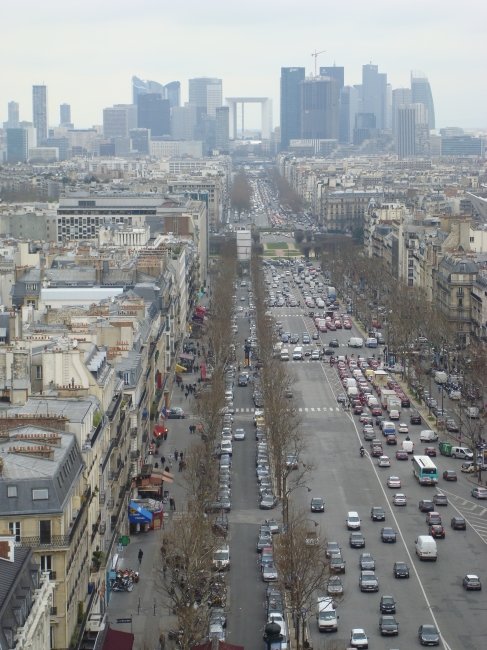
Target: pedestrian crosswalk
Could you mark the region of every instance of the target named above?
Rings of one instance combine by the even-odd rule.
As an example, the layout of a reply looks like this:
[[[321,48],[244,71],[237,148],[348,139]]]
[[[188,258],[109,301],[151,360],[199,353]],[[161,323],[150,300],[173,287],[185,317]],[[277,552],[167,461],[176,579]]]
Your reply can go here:
[[[298,407],[296,410],[301,413],[327,412],[339,412],[343,410],[341,407],[334,407],[336,406],[329,407],[323,406],[325,407]],[[255,408],[246,407],[248,408],[235,408],[235,415],[241,414],[250,413],[255,413]]]

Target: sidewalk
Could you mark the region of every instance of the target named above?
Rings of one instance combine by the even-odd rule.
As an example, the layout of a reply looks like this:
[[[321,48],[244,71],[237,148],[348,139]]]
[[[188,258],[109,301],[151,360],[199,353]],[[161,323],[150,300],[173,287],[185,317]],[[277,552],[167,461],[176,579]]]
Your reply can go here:
[[[112,592],[107,610],[107,618],[111,628],[134,633],[134,650],[160,650],[159,637],[163,630],[167,638],[167,630],[175,626],[176,621],[163,602],[164,596],[158,591],[157,584],[160,579],[160,556],[161,538],[164,530],[170,527],[174,514],[169,511],[169,504],[165,504],[164,529],[135,534],[130,535],[130,542],[119,554],[118,568],[130,568],[141,571],[139,583],[135,584],[132,592]],[[173,419],[165,421],[169,431],[167,440],[159,446],[159,455],[154,457],[154,462],[158,462],[163,455],[166,459],[166,465],[172,457],[172,472],[174,476],[174,483],[169,486],[170,497],[174,498],[176,505],[176,516],[185,509],[186,492],[184,485],[184,473],[178,473],[178,466],[174,461],[174,450],[186,452],[193,442],[199,438],[189,433],[189,426],[195,419],[187,417],[183,419]],[[171,396],[171,407],[179,406],[183,408],[187,416],[195,413],[195,400],[191,394],[186,398],[184,392],[174,383]],[[184,373],[183,378],[184,383],[197,383],[198,373]],[[139,568],[138,554],[140,549],[144,554]]]

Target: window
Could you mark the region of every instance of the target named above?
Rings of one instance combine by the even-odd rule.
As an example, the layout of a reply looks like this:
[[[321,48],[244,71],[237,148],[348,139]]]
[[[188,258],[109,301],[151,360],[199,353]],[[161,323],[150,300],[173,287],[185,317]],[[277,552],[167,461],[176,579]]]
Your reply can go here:
[[[20,543],[21,539],[21,522],[17,521],[18,522],[9,522],[9,532],[10,534],[15,536],[15,541]]]
[[[51,544],[51,520],[39,520],[39,530],[40,544]]]
[[[37,489],[33,489],[32,492],[32,499],[35,500],[47,500],[49,497],[49,492],[47,488],[39,488]]]
[[[39,380],[43,378],[42,367],[43,366],[35,366],[35,371],[36,379]]]
[[[16,497],[18,496],[17,491],[17,486],[11,485],[9,486],[7,486],[7,496],[10,497]]]

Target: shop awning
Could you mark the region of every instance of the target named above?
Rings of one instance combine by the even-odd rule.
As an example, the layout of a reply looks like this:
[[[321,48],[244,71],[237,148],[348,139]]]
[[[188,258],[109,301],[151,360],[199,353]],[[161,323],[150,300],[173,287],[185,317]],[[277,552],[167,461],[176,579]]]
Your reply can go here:
[[[103,650],[132,650],[134,642],[134,634],[113,629],[109,627],[103,645]]]
[[[163,469],[154,468],[152,472],[151,476],[158,476],[162,478],[162,480],[167,481],[172,483],[174,478],[173,474]]]
[[[195,357],[193,354],[186,353],[183,353],[179,354],[179,359],[184,360],[194,361]]]
[[[179,373],[184,372],[186,372],[187,368],[183,366],[179,365],[181,364],[176,364],[175,367],[175,371]]]

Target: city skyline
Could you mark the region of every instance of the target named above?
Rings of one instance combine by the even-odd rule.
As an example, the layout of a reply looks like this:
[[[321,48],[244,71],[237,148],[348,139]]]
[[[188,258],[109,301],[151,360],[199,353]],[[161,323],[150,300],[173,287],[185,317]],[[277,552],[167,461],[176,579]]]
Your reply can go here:
[[[362,66],[372,62],[385,73],[393,89],[410,86],[410,70],[421,69],[429,79],[435,103],[436,127],[457,126],[469,129],[486,128],[487,89],[482,83],[482,65],[487,58],[487,49],[482,29],[487,13],[484,3],[468,0],[462,4],[462,13],[452,1],[425,3],[415,0],[387,3],[383,0],[373,0],[367,4],[353,0],[341,8],[330,2],[303,0],[296,12],[296,2],[271,0],[265,3],[248,0],[240,12],[221,0],[211,0],[203,5],[195,0],[188,0],[183,9],[153,0],[144,0],[136,6],[127,1],[104,0],[102,4],[89,0],[66,4],[57,0],[48,0],[41,6],[31,0],[9,7],[9,25],[2,42],[4,54],[10,53],[0,92],[0,121],[6,120],[9,101],[19,102],[21,120],[32,121],[32,85],[47,85],[49,126],[55,126],[59,120],[59,105],[65,102],[71,106],[71,121],[80,128],[103,123],[103,108],[132,101],[132,75],[166,84],[181,81],[181,102],[188,101],[188,79],[199,77],[216,77],[223,81],[223,98],[234,96],[266,96],[273,100],[275,125],[279,124],[280,67],[305,67],[307,76],[314,71],[313,51],[327,50],[316,58],[318,66],[344,66],[346,85],[361,84]]]

